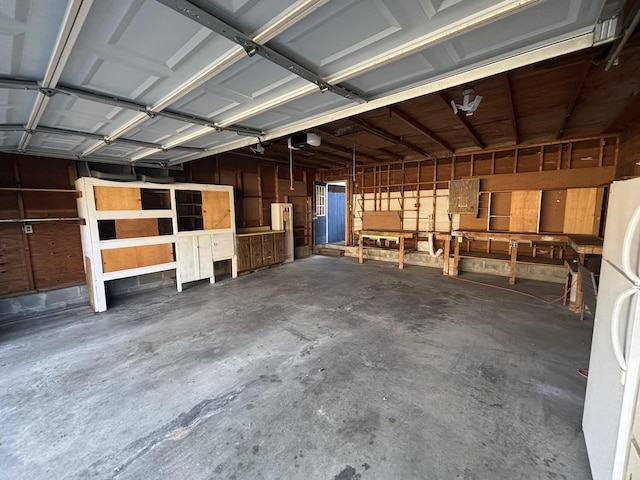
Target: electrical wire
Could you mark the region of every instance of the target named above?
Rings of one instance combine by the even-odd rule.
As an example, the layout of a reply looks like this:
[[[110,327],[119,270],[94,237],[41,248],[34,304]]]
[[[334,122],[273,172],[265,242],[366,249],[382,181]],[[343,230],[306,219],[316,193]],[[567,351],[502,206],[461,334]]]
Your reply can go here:
[[[290,185],[289,190],[292,191],[294,190],[293,179],[293,160],[292,151],[293,151],[290,147],[289,152],[289,165]]]
[[[474,284],[488,287],[510,292],[518,294],[532,298],[542,302],[543,303],[549,305],[553,304],[561,300],[565,299],[567,294],[571,291],[576,284],[577,280],[572,283],[568,288],[566,288],[563,295],[551,301],[548,301],[542,298],[529,293],[523,292],[513,289],[490,284],[462,278],[453,276],[455,277],[449,277],[461,281],[466,282]]]

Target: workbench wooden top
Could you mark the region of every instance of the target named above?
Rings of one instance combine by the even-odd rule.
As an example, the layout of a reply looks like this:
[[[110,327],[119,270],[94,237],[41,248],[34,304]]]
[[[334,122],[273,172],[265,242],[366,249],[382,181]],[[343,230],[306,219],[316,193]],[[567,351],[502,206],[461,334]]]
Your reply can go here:
[[[603,245],[603,239],[600,237],[592,235],[575,235],[573,234],[568,236],[568,245],[579,254],[587,254],[602,255]]]
[[[417,231],[392,230],[391,230],[362,230],[358,232],[362,236],[384,236],[395,237],[412,238],[418,235]]]

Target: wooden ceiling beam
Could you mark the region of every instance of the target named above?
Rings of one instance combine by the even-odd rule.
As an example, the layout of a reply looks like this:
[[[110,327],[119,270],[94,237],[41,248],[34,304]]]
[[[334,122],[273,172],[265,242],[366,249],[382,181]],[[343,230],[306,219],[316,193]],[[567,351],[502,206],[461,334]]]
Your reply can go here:
[[[503,76],[505,85],[505,90],[507,94],[511,125],[514,138],[514,144],[517,145],[520,143],[518,127],[514,101],[513,100],[511,81],[508,72],[505,72]]]
[[[637,119],[640,115],[640,94],[637,94],[627,101],[626,107],[624,107],[618,116],[605,128],[603,132],[618,132],[622,130],[632,121]]]
[[[247,158],[256,162],[263,163],[275,163],[283,165],[288,165],[288,160],[280,159],[262,155],[258,155],[254,153],[244,153],[240,151],[231,151],[220,154],[222,156],[234,156],[238,157]],[[321,168],[317,165],[314,165],[310,163],[306,162],[297,162],[294,158],[294,166],[296,165],[308,168],[314,169]]]
[[[353,150],[333,143],[327,142],[323,139],[319,148],[325,147],[328,149],[333,150],[337,152],[343,153],[352,157],[353,157]],[[362,160],[358,160],[358,158],[374,161],[383,161],[376,157],[368,154],[360,153],[359,154],[356,148],[356,163],[363,163]]]
[[[565,114],[562,119],[561,123],[555,135],[555,139],[560,139],[562,136],[582,90],[592,65],[592,57],[589,57],[587,61],[583,63],[576,79],[576,83],[569,101],[565,109]]]
[[[432,158],[430,154],[416,146],[381,129],[370,124],[363,119],[356,116],[348,118],[352,121],[360,125],[367,131],[390,142],[404,147],[428,158]]]
[[[397,107],[393,106],[387,108],[391,114],[424,136],[442,146],[446,150],[451,153],[454,153],[455,149],[450,145],[439,137],[439,136],[422,125],[419,122]]]
[[[455,114],[453,115],[457,120],[463,127],[472,139],[476,146],[481,149],[484,149],[484,145],[477,134],[472,126],[466,119],[466,117]],[[451,100],[446,94],[442,92],[438,92],[437,96],[442,100],[448,110],[452,109],[451,108]]]

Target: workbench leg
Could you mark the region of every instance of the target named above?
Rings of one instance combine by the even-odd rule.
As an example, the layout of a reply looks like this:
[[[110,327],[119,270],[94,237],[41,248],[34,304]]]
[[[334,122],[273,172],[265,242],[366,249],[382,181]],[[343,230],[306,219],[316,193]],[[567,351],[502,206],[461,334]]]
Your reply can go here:
[[[360,236],[359,241],[359,254],[358,252],[359,263],[362,264],[363,262],[363,238],[364,237]]]
[[[443,267],[443,275],[449,275],[450,245],[450,239],[446,239],[444,243]]]
[[[453,237],[454,247],[454,252],[453,269],[452,276],[458,276],[459,271],[460,251],[460,246],[459,237]]]
[[[401,236],[399,240],[400,249],[399,252],[399,269],[403,269],[404,259],[405,239],[405,238]]]
[[[517,254],[518,246],[517,242],[512,242],[511,247],[510,268],[511,272],[510,273],[509,284],[513,286],[516,282],[516,268]]]

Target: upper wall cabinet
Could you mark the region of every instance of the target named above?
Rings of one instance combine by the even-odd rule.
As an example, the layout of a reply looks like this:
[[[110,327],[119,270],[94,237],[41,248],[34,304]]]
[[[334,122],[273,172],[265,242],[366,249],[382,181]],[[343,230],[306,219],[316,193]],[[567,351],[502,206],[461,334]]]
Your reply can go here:
[[[78,203],[79,214],[86,221],[81,230],[85,269],[91,304],[95,311],[104,311],[107,307],[105,282],[110,280],[175,269],[177,286],[180,292],[183,283],[204,278],[215,282],[213,262],[223,260],[231,261],[233,278],[237,276],[237,260],[235,246],[235,220],[233,188],[229,186],[190,184],[156,184],[144,182],[115,182],[91,178],[81,178],[76,181],[76,187],[81,193]]]

